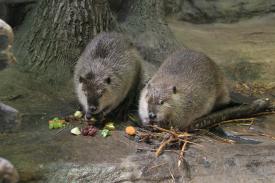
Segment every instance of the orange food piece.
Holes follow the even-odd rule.
[[[135,135],[136,134],[136,130],[133,126],[129,126],[125,128],[125,132],[129,135]]]

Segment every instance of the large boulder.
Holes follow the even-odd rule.
[[[234,22],[240,19],[245,18],[249,18],[254,16],[267,14],[275,11],[275,0],[166,0],[166,14],[171,15],[175,15],[178,19],[192,22],[197,23],[223,22]]]

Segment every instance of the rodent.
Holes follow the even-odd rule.
[[[141,92],[139,102],[139,115],[144,125],[147,125],[151,123],[157,123],[159,126],[168,128],[171,127],[177,128],[181,130],[187,129],[190,124],[196,119],[211,112],[215,108],[225,105],[230,101],[229,93],[225,78],[223,73],[214,61],[213,61],[203,53],[187,49],[181,49],[172,54],[166,59],[152,78]]]
[[[136,95],[136,93],[139,89],[142,78],[142,58],[134,47],[130,39],[126,36],[122,34],[113,32],[108,33],[104,32],[97,35],[86,47],[76,64],[74,74],[74,83],[77,96],[86,114],[86,118],[89,119],[94,115],[100,114],[100,115],[105,116],[118,107],[124,101],[133,99]]]

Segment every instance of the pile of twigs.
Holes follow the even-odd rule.
[[[177,148],[179,150],[178,167],[182,164],[185,152],[189,144],[203,146],[192,141],[198,136],[205,135],[216,138],[216,139],[226,143],[234,144],[236,142],[234,140],[226,139],[218,136],[210,132],[209,129],[214,127],[221,126],[227,124],[240,124],[244,123],[247,125],[253,125],[256,118],[254,117],[265,115],[275,114],[275,110],[274,106],[269,105],[270,101],[267,99],[258,99],[249,105],[245,105],[231,108],[227,109],[221,111],[202,118],[196,121],[195,125],[192,126],[191,131],[195,133],[190,133],[186,131],[182,132],[175,129],[170,129],[170,130],[162,128],[156,125],[147,126],[153,130],[138,129],[136,136],[139,140],[139,142],[148,142],[154,140],[159,142],[157,149],[149,149],[150,151],[154,151],[157,158],[163,151],[172,151],[171,149],[167,150],[168,147],[173,144],[178,144]],[[255,132],[256,135],[268,137],[275,140],[275,137],[270,135],[258,132]],[[137,150],[146,150],[141,148],[140,148]],[[200,128],[195,129],[196,125]]]
[[[191,142],[192,138],[193,135],[189,133],[185,132],[176,131],[175,129],[168,130],[157,126],[158,125],[150,125],[147,127],[152,128],[152,131],[144,130],[139,130],[137,133],[137,137],[139,138],[139,142],[147,142],[150,140],[157,140],[161,141],[158,148],[156,149],[152,149],[150,150],[155,151],[155,155],[158,157],[165,149],[168,145],[175,144],[177,143],[180,147],[178,166],[180,166],[184,157],[184,153],[187,147],[187,144],[197,144],[193,142]],[[139,148],[138,150],[145,150],[140,148]]]

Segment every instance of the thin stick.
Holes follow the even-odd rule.
[[[170,136],[170,138],[162,143],[157,150],[155,154],[156,154],[157,157],[161,154],[163,150],[168,144],[174,140],[174,137],[172,136]]]
[[[201,147],[205,147],[203,145],[193,142],[187,140],[181,139],[177,139],[180,141],[184,142],[185,144],[185,142],[196,145]]]
[[[275,111],[269,111],[265,112],[262,112],[254,114],[253,116],[256,116],[254,117],[259,116],[270,115],[275,114]]]
[[[175,183],[175,178],[171,171],[170,167],[169,170],[169,171],[173,181],[173,183]]]
[[[160,131],[169,133],[175,136],[176,137],[178,137],[178,134],[172,131],[159,127],[155,125],[147,125],[150,127],[160,130]]]
[[[255,132],[258,134],[265,137],[272,138],[270,139],[275,140],[275,137],[271,135],[259,132]]]
[[[184,158],[184,154],[187,143],[187,141],[185,141],[180,152],[178,163],[178,167],[180,167],[183,159]]]
[[[236,142],[230,139],[223,138],[214,134],[215,133],[208,132],[207,134],[213,137],[214,138],[216,138],[216,140],[219,140],[223,142],[231,144],[235,144]]]
[[[137,150],[144,151],[149,151],[154,152],[158,149],[143,148],[137,148]],[[170,150],[166,149],[162,151],[167,152],[172,152],[178,154],[180,154],[176,151],[178,150]]]
[[[151,170],[155,168],[157,168],[166,164],[168,163],[166,162],[161,164],[155,165],[153,166],[148,168],[147,171]]]

